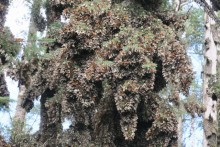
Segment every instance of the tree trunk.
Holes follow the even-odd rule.
[[[204,135],[203,146],[206,147],[210,146],[212,147],[217,146],[217,118],[216,97],[214,93],[213,92],[212,85],[215,80],[216,76],[217,55],[217,48],[213,38],[213,34],[211,30],[211,26],[215,24],[214,20],[207,15],[209,14],[205,14],[205,25],[206,29],[205,36],[205,42],[204,61],[205,59],[204,67],[203,86],[203,100],[206,107],[206,111],[204,115]],[[206,1],[209,3],[210,5],[210,1]]]
[[[180,0],[174,0],[174,7],[175,11],[179,11],[180,10],[180,6],[181,4]]]
[[[21,85],[19,91],[20,89],[19,94],[17,100],[17,104],[15,114],[13,121],[13,127],[12,140],[13,142],[17,140],[18,140],[22,139],[20,138],[22,134],[25,122],[26,110],[22,107],[22,103],[24,99],[25,89],[26,91],[26,89],[24,85]]]
[[[218,85],[220,81],[219,79],[220,75],[220,36],[219,38],[220,29],[219,24],[215,24],[217,25],[212,25],[211,30],[212,28],[213,38],[217,48],[217,74],[216,72],[217,86],[219,86]],[[217,137],[217,146],[219,147],[220,145],[220,101],[219,96],[220,98],[220,93],[217,91],[219,91],[219,87],[214,87],[216,88],[214,89],[217,90],[215,94],[213,94],[213,97],[216,101],[217,99],[217,107],[216,105],[217,113],[217,128],[218,126],[217,130],[218,128]]]
[[[217,146],[220,146],[220,101],[218,98],[217,103],[217,119],[218,127],[217,140]],[[220,73],[218,70],[218,75]],[[218,62],[219,64],[219,61]],[[219,68],[218,69],[219,71]]]
[[[178,119],[178,147],[182,147],[182,120],[183,122],[182,117],[181,115]]]
[[[196,146],[193,144],[195,143],[194,140],[195,140],[194,135],[195,128],[194,127],[195,119],[193,116],[191,119],[191,125],[190,132],[191,138],[190,136],[191,142],[191,147],[192,147]]]
[[[27,87],[21,82],[20,81],[19,88],[19,94],[17,99],[17,103],[16,110],[13,121],[13,133],[12,137],[13,141],[18,140],[15,142],[19,141],[18,135],[20,134],[21,135],[24,133],[23,130],[25,126],[26,109],[22,107],[23,103],[25,99],[25,93],[27,89]],[[30,21],[28,36],[27,44],[26,48],[30,49],[30,55],[31,53],[31,49],[32,49],[35,42],[33,39],[33,35],[36,34],[37,30],[35,26],[33,16],[31,16]],[[25,63],[26,58],[23,52],[23,56],[22,61],[24,65]],[[34,0],[32,6],[38,1],[36,0]],[[33,9],[30,11],[34,11]]]
[[[182,115],[177,116],[179,117],[178,120],[178,147],[182,147],[182,134],[183,136],[182,127],[182,122],[183,120]],[[173,0],[173,8],[176,12],[180,11],[181,7],[181,0]],[[181,103],[180,105],[176,105],[176,108],[177,106],[179,110],[181,106]],[[173,92],[173,95],[175,95],[175,92]],[[179,95],[178,96],[179,98]]]
[[[54,95],[54,91],[47,90],[42,94],[41,99],[41,110],[40,117],[41,115],[40,130],[40,136],[39,141],[41,146],[56,146],[58,145],[56,141],[58,139],[59,135],[59,132],[60,134],[62,130],[61,109],[61,105],[58,103],[54,101],[54,102],[47,100],[53,97],[50,97]]]

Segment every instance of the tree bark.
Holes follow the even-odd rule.
[[[183,133],[182,130],[182,123],[183,119],[181,114],[178,119],[178,147],[182,147],[182,137]],[[173,8],[176,12],[180,11],[181,7],[182,0],[181,2],[181,0],[173,0]],[[177,109],[180,109],[181,105],[177,105],[175,106],[179,108]],[[175,95],[175,92],[173,92],[173,95]],[[178,96],[179,98],[179,95]]]
[[[17,100],[16,110],[13,121],[13,133],[12,138],[15,142],[16,139],[18,141],[19,138],[17,138],[19,134],[22,135],[24,133],[23,130],[25,126],[26,109],[22,107],[23,103],[25,99],[25,92],[27,91],[27,87],[21,82],[20,81],[19,88],[19,94]],[[33,16],[31,16],[30,21],[28,36],[27,44],[26,48],[29,48],[31,53],[31,49],[33,48],[33,44],[35,44],[35,41],[33,39],[33,35],[36,34],[37,30],[35,26]],[[26,58],[23,52],[23,56],[22,61],[24,65],[25,63]],[[36,0],[34,0],[32,6],[38,1]],[[34,11],[33,9],[30,11]]]
[[[174,7],[175,11],[179,11],[180,10],[180,6],[181,4],[180,0],[174,0]]]
[[[196,146],[194,144],[195,142],[194,141],[195,137],[194,139],[194,134],[195,128],[194,127],[195,119],[193,116],[191,119],[191,126],[190,130],[191,138],[190,136],[191,142],[191,147],[192,147]]]
[[[215,43],[217,47],[217,77],[216,75],[217,79],[217,84],[219,84],[220,80],[219,81],[220,73],[220,39],[219,35],[220,31],[218,24],[214,25],[212,27],[213,36]],[[217,100],[217,122],[218,126],[217,139],[217,146],[220,146],[220,104],[219,93],[218,91],[214,91],[216,92],[216,95],[212,95],[217,97],[215,97]],[[218,88],[217,90],[219,90]]]
[[[19,91],[20,89],[19,94],[17,100],[17,104],[15,114],[13,120],[13,128],[12,139],[13,141],[21,139],[20,138],[19,136],[22,135],[23,130],[25,123],[26,110],[22,107],[22,103],[24,99],[25,90],[26,90],[25,86],[23,85],[21,85]]]
[[[220,101],[218,98],[217,103],[217,120],[218,126],[217,139],[217,146],[220,146]],[[218,75],[220,73],[218,70]],[[218,62],[219,64],[219,61]]]
[[[182,147],[182,120],[183,122],[182,117],[181,115],[178,119],[178,147]]]
[[[217,55],[217,48],[213,38],[213,34],[211,30],[211,26],[215,24],[214,20],[207,15],[209,14],[205,14],[205,25],[206,29],[205,36],[205,43],[204,58],[205,62],[204,67],[203,86],[203,100],[206,107],[206,111],[204,114],[204,134],[203,147],[214,146],[212,147],[217,146],[217,105],[215,96],[212,85],[215,80],[216,76]],[[206,0],[208,1],[206,2],[210,4],[210,0]]]
[[[62,130],[61,110],[61,105],[58,103],[54,101],[55,102],[51,102],[47,99],[52,98],[51,95],[55,94],[54,93],[53,91],[47,90],[43,93],[45,94],[42,94],[40,102],[41,102],[41,110],[40,114],[41,118],[40,127],[39,141],[41,146],[56,146],[58,145],[57,141],[56,141],[61,134],[59,134]]]

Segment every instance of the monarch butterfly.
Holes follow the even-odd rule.
[[[15,42],[24,42],[24,39],[22,38],[15,38]]]

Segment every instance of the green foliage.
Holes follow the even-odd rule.
[[[34,48],[32,52],[34,52],[33,54],[29,59],[33,58],[31,57],[44,58],[50,58],[54,55],[52,54],[56,54],[55,50],[53,48],[58,45],[59,47],[59,43],[56,42],[61,39],[59,37],[62,26],[63,28],[63,23],[60,22],[60,20],[57,20],[50,24],[50,26],[48,26],[47,33],[46,37],[40,38],[42,37],[33,36],[34,43],[33,44]],[[27,53],[29,52],[27,49]],[[54,52],[51,52],[52,51]]]
[[[8,120],[7,125],[0,124],[0,134],[1,132],[0,139],[1,139],[1,135],[4,136],[4,137],[10,145],[7,146],[11,146],[31,146],[35,146],[37,143],[35,137],[36,137],[33,133],[33,127],[35,127],[35,125],[39,117],[40,111],[40,105],[38,104],[34,106],[34,107],[26,117],[27,117],[27,123],[24,123],[24,121],[19,121],[21,120],[16,121],[12,120],[12,118],[10,114],[11,110],[9,109],[5,109],[7,110],[3,113],[8,113],[9,117],[10,115],[10,120]],[[9,100],[8,96],[3,98],[4,100],[5,98],[4,102],[14,102],[13,100]],[[1,99],[2,97],[0,97],[0,101]],[[0,105],[0,109],[1,111],[1,107]],[[2,147],[1,144],[0,142],[0,145]],[[0,140],[1,143],[2,140]],[[31,119],[31,123],[30,121]]]
[[[15,57],[16,56],[18,52],[20,47],[18,43],[15,40],[12,34],[9,29],[9,28],[6,27],[2,30],[0,30],[0,65],[3,65],[11,61],[13,57]]]
[[[35,138],[33,137],[35,137],[31,132],[32,128],[29,128],[23,127],[27,125],[22,121],[13,121],[13,129],[9,128],[8,129],[7,131],[11,134],[10,140],[10,144],[12,145],[21,146],[35,146],[37,143]],[[18,132],[20,133],[17,133]]]
[[[29,42],[27,42],[27,45],[24,51],[24,55],[26,59],[26,60],[30,61],[31,59],[38,58],[43,58],[51,55],[46,54],[46,49],[48,48],[44,45],[46,44],[54,42],[56,40],[53,38],[39,38],[37,35],[37,33],[35,33],[29,36]]]
[[[202,52],[202,48],[201,46],[204,42],[204,34],[205,30],[204,25],[204,11],[202,9],[198,8],[195,8],[190,11],[189,19],[188,19],[185,24],[186,26],[186,37],[185,35],[186,42],[188,47],[192,48],[192,50],[193,52],[198,54],[200,55],[204,54]]]
[[[42,0],[33,0],[32,5],[31,12],[32,10],[32,17],[36,17],[34,16],[39,15],[41,6],[42,4]]]
[[[151,71],[155,71],[157,66],[158,65],[152,62],[148,59],[146,59],[146,61],[142,66],[142,68],[146,68],[144,69]]]
[[[10,107],[9,106],[9,102],[11,101],[9,97],[0,97],[0,110],[4,109],[3,110],[6,108]]]
[[[220,94],[220,79],[218,77],[218,80],[214,83],[213,88],[214,92],[218,97]]]
[[[104,58],[99,58],[98,56],[96,63],[96,64],[106,67],[111,67],[113,64],[114,66],[114,62],[107,60],[102,59]]]
[[[58,39],[61,29],[63,26],[63,24],[58,20],[59,21],[54,21],[54,22],[49,25],[51,26],[48,26],[47,35],[49,38],[47,38],[52,40],[50,41],[54,40],[55,42],[55,39]]]

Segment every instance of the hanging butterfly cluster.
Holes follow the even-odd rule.
[[[4,97],[9,95],[9,93],[7,89],[6,82],[4,76],[4,74],[0,74],[0,97]]]
[[[216,11],[220,10],[220,1],[218,0],[211,0],[212,5],[214,10]]]
[[[0,28],[0,66],[2,66],[8,63],[10,63],[11,60],[12,62],[12,58],[16,56],[18,52],[19,48],[19,44],[16,41],[14,37],[9,29],[10,28],[5,27],[4,28]]]
[[[0,2],[0,66],[4,65],[5,64],[9,61],[11,57],[16,55],[18,50],[18,46],[16,46],[17,44],[12,34],[9,29],[10,28],[4,27],[5,19],[6,19],[5,16],[7,12],[7,8],[9,4],[9,0],[3,0],[1,1]]]
[[[6,17],[5,17],[7,12],[7,8],[9,4],[9,0],[1,0],[0,3],[0,28],[3,28]]]
[[[0,1],[0,96],[5,97],[3,96],[8,96],[9,94],[7,89],[6,84],[4,77],[3,71],[1,71],[4,65],[5,65],[11,61],[12,57],[16,56],[18,51],[18,45],[15,41],[14,37],[10,31],[9,28],[5,27],[4,26],[5,21],[5,17],[7,10],[8,4],[9,6],[9,1],[7,0],[4,0]]]
[[[19,68],[13,71],[19,79],[28,89],[26,98],[31,100],[45,93],[48,89],[56,92],[48,103],[55,101],[61,104],[62,108],[62,118],[67,117],[72,118],[75,126],[69,129],[73,129],[72,139],[69,140],[70,144],[81,145],[87,146],[91,142],[102,146],[112,144],[115,146],[124,146],[129,145],[129,141],[138,146],[157,145],[169,146],[176,143],[177,137],[177,120],[170,104],[166,101],[159,97],[158,92],[165,87],[167,83],[173,84],[178,91],[187,95],[193,76],[190,62],[186,54],[186,50],[178,38],[176,31],[181,30],[183,25],[181,20],[185,17],[172,14],[172,17],[160,14],[156,12],[146,11],[143,6],[133,1],[127,4],[123,3],[114,3],[110,0],[76,1],[70,1],[66,0],[54,1],[50,1],[52,7],[56,6],[69,21],[61,30],[53,45],[48,45],[48,50],[50,56],[39,59],[33,59],[25,64],[18,65]],[[85,130],[90,133],[85,135]],[[104,138],[100,139],[105,134]]]

